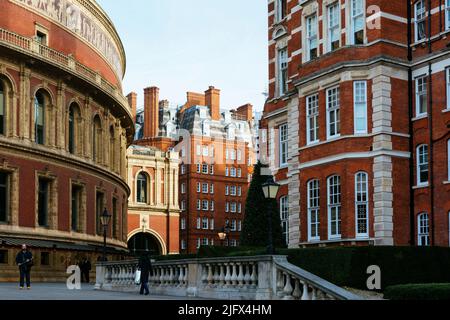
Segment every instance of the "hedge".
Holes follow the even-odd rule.
[[[390,300],[450,300],[450,284],[410,284],[408,285],[403,285],[391,286],[387,288],[384,293],[384,298]]]
[[[374,265],[379,266],[381,270],[381,292],[390,286],[406,284],[450,283],[450,248],[432,247],[387,247],[371,246],[369,247],[346,247],[291,249],[278,249],[276,254],[287,256],[289,262],[339,286],[351,287],[357,289],[367,290],[367,281],[370,275],[367,274],[367,267]],[[266,255],[266,248],[240,247],[201,247],[197,254],[160,257],[156,259],[158,260],[219,257]]]

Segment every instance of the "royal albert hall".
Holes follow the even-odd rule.
[[[33,276],[35,280],[55,281],[66,277],[66,268],[85,258],[91,259],[92,265],[103,253],[103,227],[100,217],[106,209],[111,217],[107,230],[107,252],[110,259],[118,259],[127,252],[127,203],[130,191],[126,183],[126,150],[134,134],[133,120],[127,100],[123,96],[121,82],[125,72],[126,62],[124,48],[112,21],[94,0],[0,0],[0,280],[14,280],[16,276],[15,256],[23,243],[28,244],[35,256]]]

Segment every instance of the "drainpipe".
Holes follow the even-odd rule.
[[[429,103],[428,121],[430,145],[429,150],[429,178],[430,186],[429,190],[430,194],[430,210],[431,226],[430,245],[434,247],[435,239],[435,234],[434,203],[434,157],[433,126],[433,105],[432,82],[432,64],[431,59],[428,64],[429,79],[427,89],[428,89]],[[428,0],[428,53],[431,57],[432,52],[431,31],[432,22],[431,7],[431,0]]]
[[[410,191],[410,246],[416,246],[415,227],[415,202],[413,184],[414,186],[414,169],[415,167],[413,154],[414,156],[413,125],[413,121],[412,121],[414,113],[413,112],[413,81],[411,63],[413,59],[412,54],[412,9],[411,4],[408,0],[407,5],[407,10],[408,28],[407,26],[408,56],[407,58],[410,65],[408,68],[408,97],[409,137],[409,147],[411,154],[409,161],[410,171],[409,169],[410,188],[409,193]]]

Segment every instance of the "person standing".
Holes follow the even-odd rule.
[[[20,274],[20,289],[23,290],[24,288],[25,281],[26,281],[27,289],[30,290],[31,288],[31,278],[30,274],[31,272],[31,268],[33,264],[33,258],[32,254],[28,249],[26,244],[22,244],[22,250],[17,254],[16,259],[16,264],[18,265]]]
[[[90,260],[87,258],[86,257],[82,263],[83,269],[81,270],[82,274],[82,279],[84,278],[85,281],[88,285],[90,282],[90,272],[92,268]]]
[[[141,271],[141,275],[140,282],[141,283],[140,294],[143,295],[145,289],[145,295],[149,295],[149,289],[148,285],[150,272],[152,272],[152,269],[150,257],[148,252],[145,252],[140,258],[138,265],[138,267]]]

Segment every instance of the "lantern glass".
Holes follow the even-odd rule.
[[[103,213],[100,218],[101,222],[103,226],[108,226],[110,221],[111,215],[109,215],[106,209],[105,209]]]
[[[273,177],[270,177],[266,183],[262,185],[263,192],[266,199],[276,199],[280,186],[280,185],[276,183],[273,179]]]

